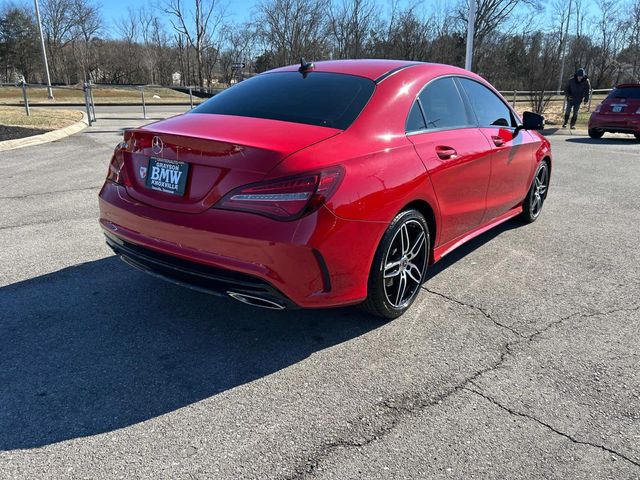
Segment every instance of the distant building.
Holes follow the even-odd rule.
[[[175,72],[171,75],[172,81],[172,85],[180,85],[181,83],[181,75],[179,72]]]

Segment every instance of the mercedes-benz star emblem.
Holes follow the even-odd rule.
[[[154,136],[152,140],[152,152],[157,155],[163,152],[163,143],[161,139],[157,136]]]

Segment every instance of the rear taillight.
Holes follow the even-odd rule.
[[[237,188],[226,195],[216,204],[215,208],[248,212],[257,214],[283,221],[290,221],[316,210],[330,198],[337,188],[343,176],[343,168],[335,167],[323,171],[257,183]]]
[[[106,179],[119,185],[127,186],[128,182],[126,176],[124,155],[123,154],[129,147],[128,141],[130,136],[126,130],[125,133],[125,137],[123,141],[116,146],[111,160],[109,166]]]

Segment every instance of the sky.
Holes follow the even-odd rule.
[[[93,0],[100,7],[105,24],[104,26],[103,35],[107,37],[118,37],[116,27],[118,20],[126,16],[129,8],[136,10],[142,7],[157,10],[161,17],[163,16],[161,6],[164,0]],[[221,4],[226,5],[227,20],[236,23],[241,23],[250,19],[254,7],[262,0],[215,0]],[[459,0],[399,0],[400,7],[417,4],[417,11],[424,13],[454,4],[458,4]],[[384,14],[389,12],[392,0],[376,0]],[[0,0],[0,5],[4,3],[22,3],[32,8],[33,4],[32,0]],[[548,20],[550,0],[541,0],[540,4],[545,7],[542,18]],[[193,4],[193,0],[181,0],[186,7]]]
[[[107,28],[113,28],[118,19],[126,15],[128,8],[138,9],[143,6],[160,9],[160,7],[153,7],[152,5],[162,4],[162,0],[95,0],[100,5]],[[228,20],[240,23],[249,19],[253,8],[261,0],[221,0],[221,4],[227,4],[226,12]],[[417,1],[422,3],[423,8],[428,9],[432,5],[438,4],[457,3],[457,0],[417,0]],[[392,0],[377,0],[383,10],[388,10]],[[416,0],[401,0],[399,5],[403,6],[410,3],[416,3]],[[189,5],[193,3],[191,0],[183,0],[184,5]]]
[[[149,6],[149,8],[155,8],[150,5],[157,3],[155,0],[105,0],[95,2],[101,5],[101,9],[106,20],[111,23],[121,17],[125,15],[129,7],[137,9],[143,6]],[[257,0],[228,0],[227,3],[228,4],[227,11],[230,17],[238,21],[242,21],[248,19],[247,15]],[[184,4],[189,5],[188,1]]]

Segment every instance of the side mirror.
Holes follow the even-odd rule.
[[[523,129],[528,130],[542,130],[545,125],[545,119],[543,115],[538,114],[531,112],[527,111],[523,113]]]
[[[527,111],[523,112],[523,121],[522,125],[518,125],[515,130],[513,134],[514,138],[520,130],[540,130],[544,129],[545,123],[545,119],[543,115],[542,115]]]

